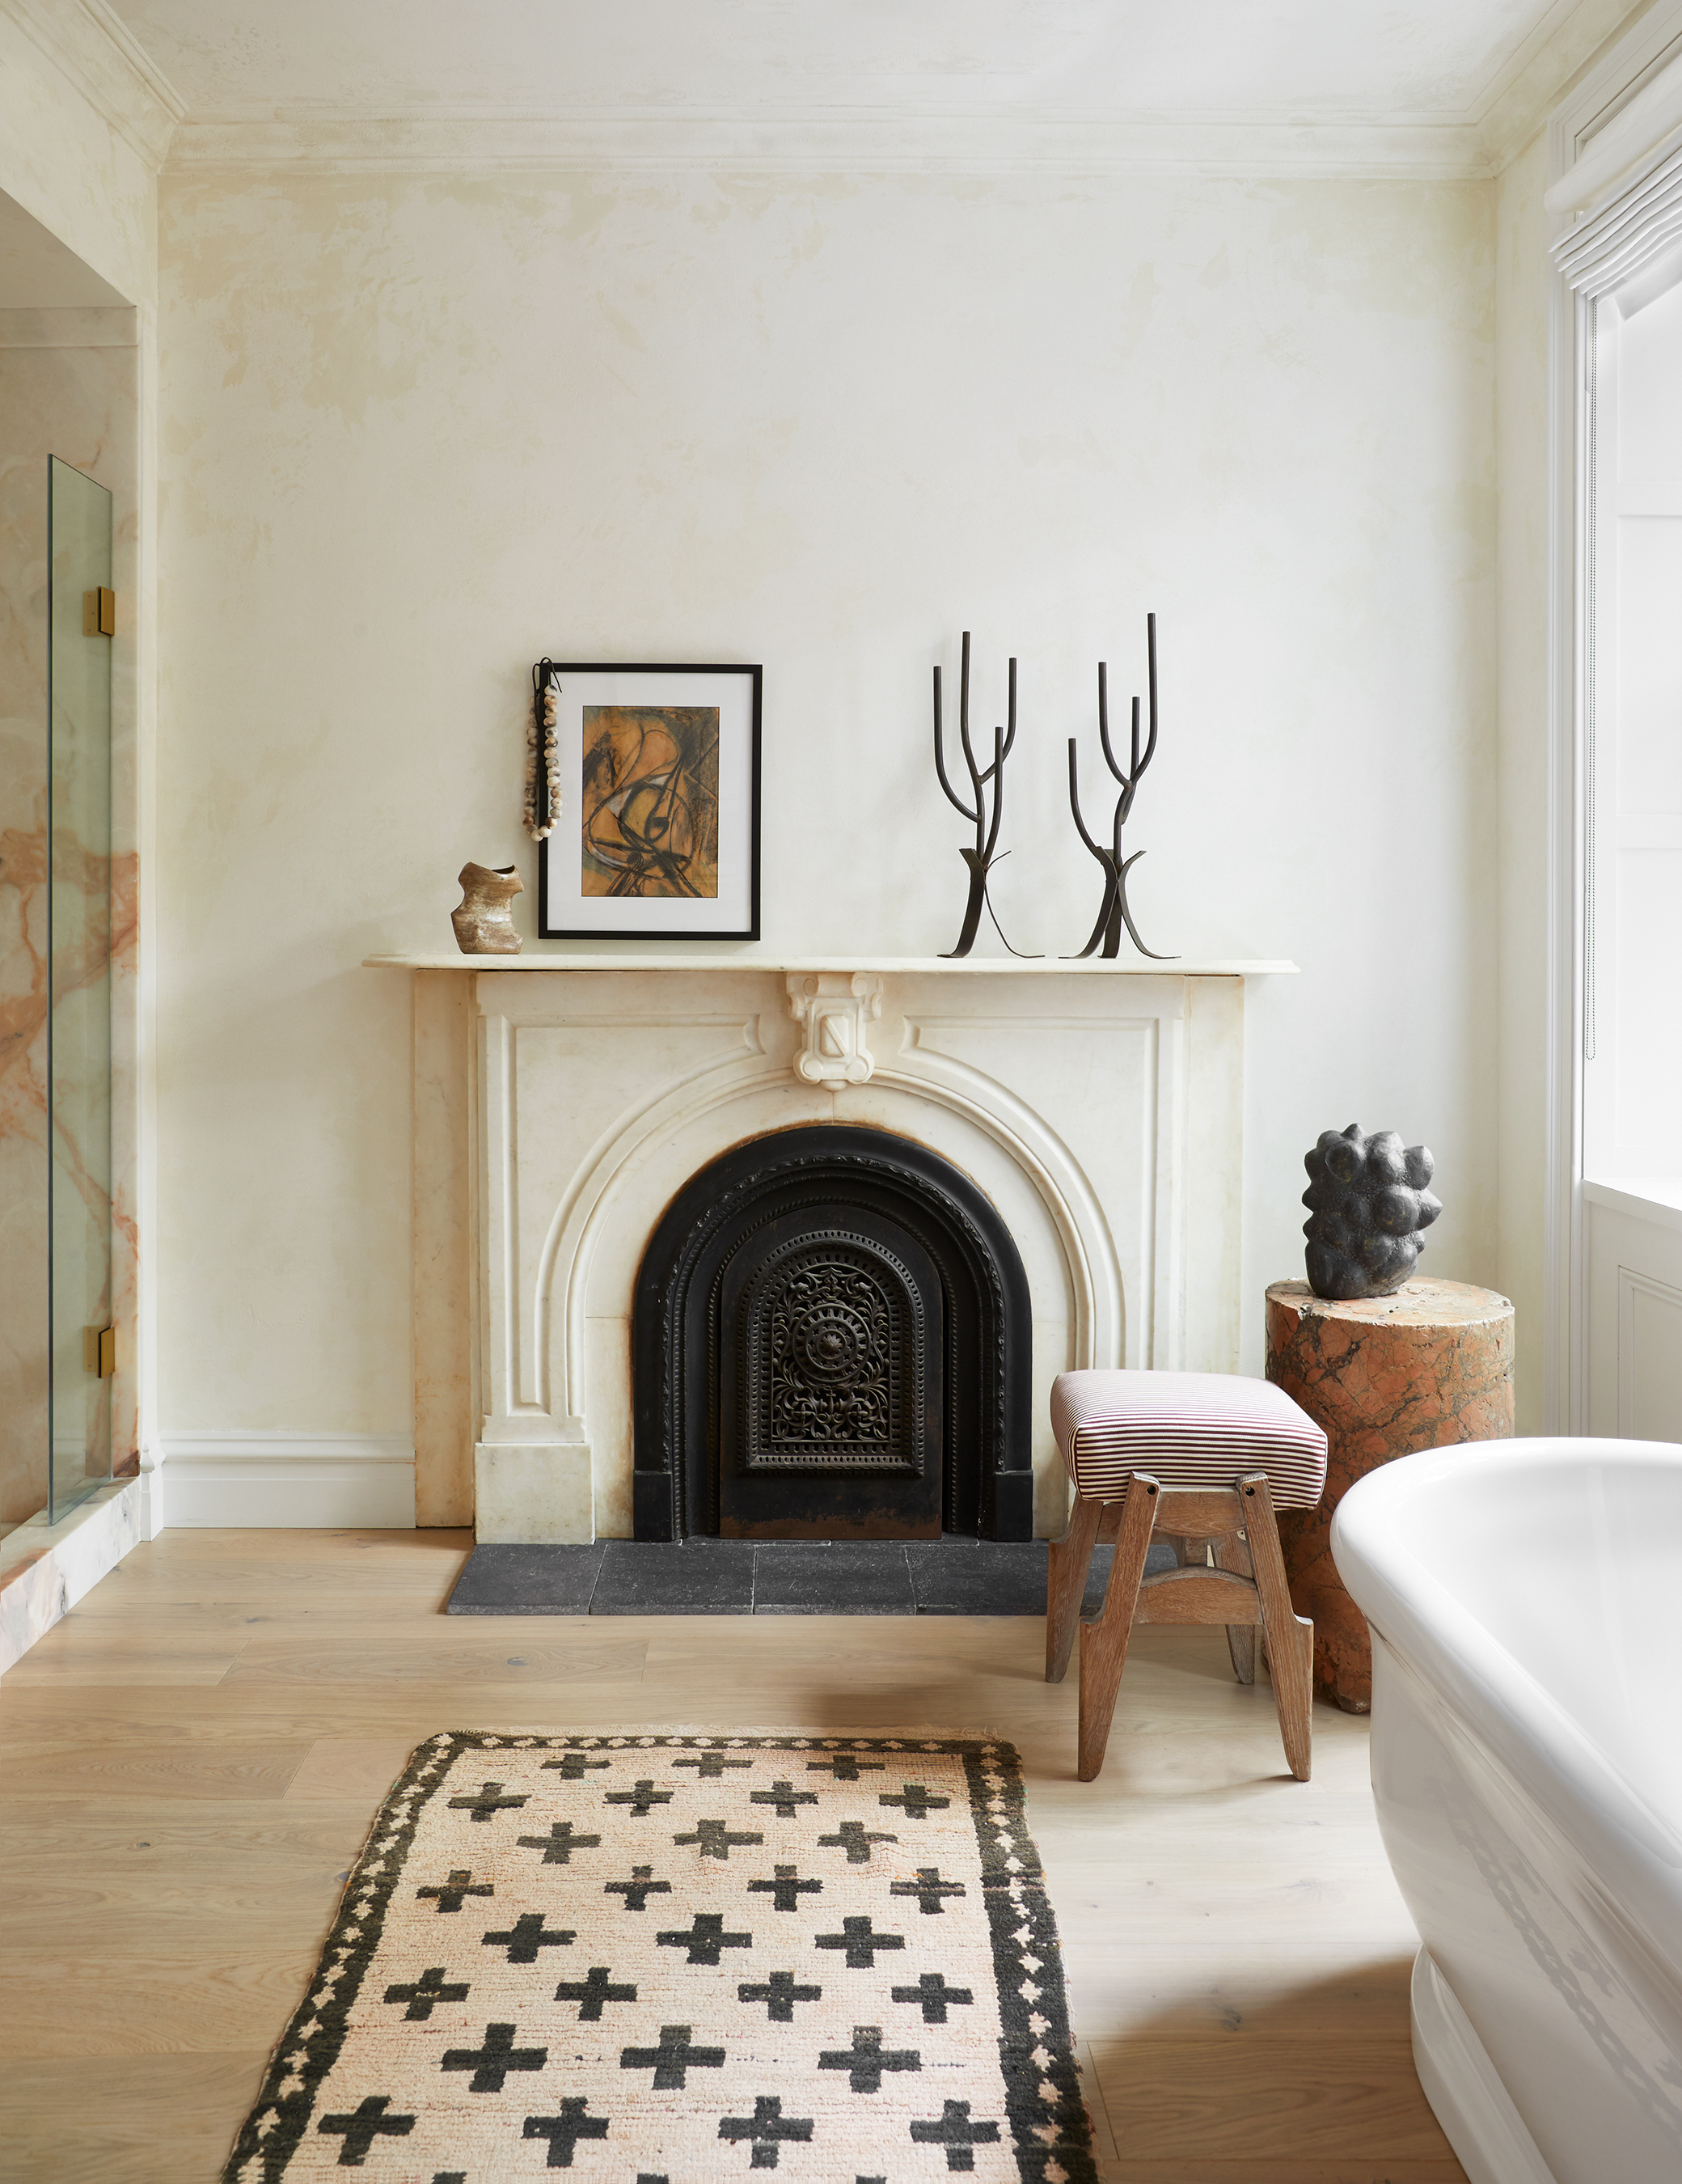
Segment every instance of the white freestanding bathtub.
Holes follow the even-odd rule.
[[[1339,1505],[1331,1539],[1337,1567],[1373,1632],[1373,1780],[1386,1849],[1423,1942],[1413,1977],[1413,2052],[1423,2086],[1473,2184],[1682,2184],[1682,1446],[1650,1442],[1540,1439],[1461,1445],[1395,1461],[1358,1484]]]

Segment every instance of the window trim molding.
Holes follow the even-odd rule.
[[[1585,739],[1591,694],[1587,690],[1591,437],[1590,373],[1594,298],[1618,283],[1573,287],[1555,257],[1550,271],[1548,537],[1549,564],[1547,954],[1543,1401],[1543,1431],[1554,1435],[1587,1432],[1587,1278],[1583,1145],[1585,942],[1583,890],[1587,860]],[[1548,122],[1548,186],[1543,202],[1557,220],[1553,251],[1637,185],[1682,144],[1682,0],[1662,0],[1579,81]]]

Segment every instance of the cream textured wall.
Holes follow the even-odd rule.
[[[1498,641],[1499,644],[1500,1020],[1498,1282],[1517,1305],[1518,1431],[1542,1431],[1542,1344],[1545,1327],[1544,1263],[1546,1165],[1547,983],[1549,452],[1549,265],[1543,194],[1547,181],[1546,136],[1539,134],[1496,182],[1497,461],[1500,481]]]
[[[1251,989],[1246,1364],[1259,1370],[1261,1289],[1300,1266],[1300,1155],[1323,1127],[1394,1125],[1435,1149],[1447,1213],[1429,1240],[1429,1272],[1496,1279],[1494,193],[1488,185],[1031,180],[304,176],[242,182],[166,173],[161,200],[163,639],[159,981],[162,1424],[174,1429],[394,1433],[408,1424],[409,999],[400,978],[356,967],[369,950],[447,946],[459,864],[519,861],[534,906],[535,857],[515,822],[528,669],[536,656],[761,660],[766,665],[766,941],[777,949],[927,953],[950,944],[961,903],[960,823],[938,795],[928,757],[928,666],[974,629],[983,711],[999,706],[1007,649],[1020,657],[1024,727],[1011,773],[1000,912],[1018,946],[1068,950],[1091,922],[1094,873],[1066,816],[1064,738],[1078,730],[1091,778],[1094,660],[1136,688],[1146,608],[1161,616],[1165,739],[1130,826],[1141,929],[1157,949],[1295,957],[1305,975]]]

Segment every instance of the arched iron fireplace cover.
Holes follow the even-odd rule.
[[[993,1202],[951,1163],[914,1141],[869,1127],[818,1124],[780,1131],[738,1146],[703,1168],[677,1195],[652,1234],[638,1276],[632,1326],[635,1537],[665,1540],[694,1533],[742,1537],[917,1538],[951,1533],[1026,1541],[1033,1529],[1030,1454],[1031,1301],[1019,1252]]]

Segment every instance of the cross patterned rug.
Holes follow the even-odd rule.
[[[987,1739],[689,1733],[548,1736],[449,1732],[420,1747],[384,1804],[352,1876],[308,1995],[287,2029],[225,2171],[225,2184],[273,2184],[355,2170],[391,2184],[494,2184],[564,2170],[633,2184],[706,2184],[771,2169],[804,2184],[911,2184],[953,2174],[1028,2184],[1096,2184],[1088,2120],[1078,2085],[1053,1914],[1025,1817],[1018,1756],[1008,1743]]]

